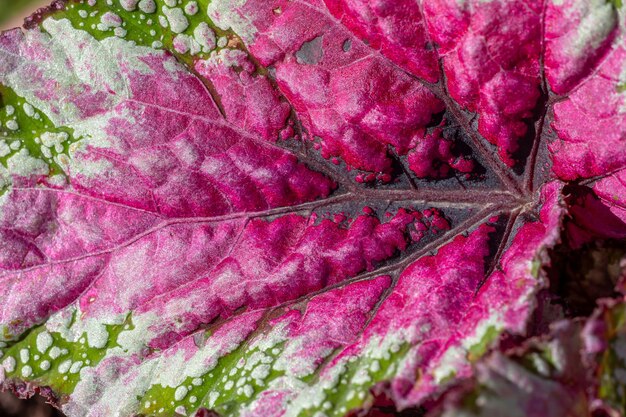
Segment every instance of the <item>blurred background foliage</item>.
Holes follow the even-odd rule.
[[[2,30],[14,27],[21,26],[24,18],[29,15],[37,9],[51,3],[53,0],[0,0],[0,28]]]
[[[21,400],[14,396],[8,393],[0,393],[0,417],[63,417],[63,415],[57,410],[45,403],[45,400],[41,397],[37,395],[27,400]]]

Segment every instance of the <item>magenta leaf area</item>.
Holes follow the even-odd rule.
[[[27,19],[25,27],[0,34],[0,385],[25,397],[39,391],[70,417],[190,416],[297,417],[387,416],[404,409],[439,415],[510,416],[513,408],[528,416],[590,416],[593,411],[624,412],[626,367],[623,306],[626,224],[626,30],[621,1],[588,0],[374,0],[59,0]],[[570,254],[580,268],[569,267],[563,254]]]

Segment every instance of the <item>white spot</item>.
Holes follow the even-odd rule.
[[[251,398],[254,393],[254,390],[252,386],[248,384],[243,387],[243,391],[246,396],[246,397]]]
[[[78,13],[81,18],[83,18],[83,19],[88,17],[88,12],[86,10],[80,9]]]
[[[51,363],[47,360],[45,360],[40,363],[40,368],[45,371],[49,370],[51,365]]]
[[[10,373],[14,372],[16,365],[16,359],[11,356],[7,356],[2,363],[3,369],[4,367],[5,371]]]
[[[189,25],[189,21],[185,16],[182,9],[178,8],[171,8],[163,7],[163,12],[167,18],[172,32],[177,33],[181,33],[185,31]]]
[[[234,385],[234,382],[232,380],[228,380],[224,386],[224,389],[227,390],[227,391],[232,389]]]
[[[177,3],[177,1],[175,0],[165,0],[165,4],[170,7],[175,7]]]
[[[231,29],[241,36],[242,40],[247,43],[252,43],[256,35],[257,31],[252,21],[240,13],[240,8],[246,4],[248,0],[212,0],[209,5],[207,11],[208,15],[215,24],[223,30],[227,30]]]
[[[167,28],[168,26],[168,22],[166,18],[164,16],[160,15],[159,14],[158,19],[160,24],[163,28]]]
[[[14,114],[15,110],[14,106],[10,105],[7,105],[5,109],[6,109],[6,112],[7,116],[12,116]]]
[[[40,137],[42,144],[48,147],[53,147],[58,144],[61,144],[69,138],[68,134],[64,132],[55,133],[51,132],[45,132]]]
[[[35,113],[34,107],[30,104],[28,103],[24,103],[23,106],[24,111],[28,117],[33,117]]]
[[[209,401],[208,403],[209,407],[213,407],[215,404],[215,403],[220,395],[220,393],[215,391],[211,391],[209,395]]]
[[[139,0],[120,0],[120,5],[127,11],[134,11],[136,8]]]
[[[58,367],[58,372],[62,374],[63,374],[67,373],[72,365],[72,361],[68,359],[68,360],[63,361]]]
[[[188,391],[187,387],[183,386],[179,386],[175,391],[174,398],[176,401],[180,401],[185,398],[186,394],[187,396]]]
[[[191,16],[195,15],[198,11],[198,6],[196,1],[191,1],[185,6],[184,10],[186,14]]]
[[[174,48],[178,53],[183,54],[189,52],[193,55],[199,52],[200,48],[199,44],[190,36],[185,34],[179,34],[174,38],[173,43]]]
[[[95,321],[89,321],[86,326],[87,339],[89,347],[100,349],[106,346],[108,339],[109,335],[104,324],[99,323]]]
[[[115,36],[122,38],[126,36],[127,32],[127,30],[121,27],[118,27],[114,29],[114,32]]]
[[[258,380],[263,380],[269,376],[271,369],[270,365],[266,364],[261,364],[256,367],[251,373],[251,377]]]
[[[51,347],[53,343],[53,339],[51,335],[46,331],[43,331],[37,335],[36,342],[37,349],[40,353],[44,353]]]
[[[71,366],[69,370],[70,373],[73,374],[78,373],[82,367],[83,366],[83,362],[81,361],[75,361]]]
[[[192,380],[192,384],[196,386],[200,386],[202,383],[202,379],[200,378],[195,378]]]
[[[10,130],[15,131],[19,129],[19,126],[16,120],[8,120],[6,123],[7,128]]]
[[[225,37],[220,37],[217,43],[218,47],[223,48],[227,45],[228,41],[229,40]]]
[[[350,391],[350,393],[349,391],[347,396],[346,394],[346,400],[351,401],[354,399],[355,392],[354,391]]]
[[[355,374],[352,380],[352,384],[362,385],[366,384],[371,381],[371,379],[366,369],[359,369]]]
[[[20,361],[23,363],[27,363],[29,360],[30,355],[29,354],[29,349],[25,348],[23,349],[21,349],[19,353],[20,353]]]
[[[25,378],[29,377],[32,373],[32,368],[29,366],[24,366],[21,371],[22,376]]]
[[[120,16],[112,12],[107,12],[102,15],[100,24],[98,25],[98,29],[104,31],[116,27],[120,27],[122,23],[122,20]]]
[[[216,37],[214,32],[209,26],[206,22],[201,22],[194,30],[194,37],[197,43],[202,47],[204,52],[214,49],[216,45]]]
[[[53,346],[50,350],[49,354],[50,358],[54,359],[58,358],[61,354],[61,349],[56,346]]]
[[[187,414],[186,410],[184,406],[179,406],[175,408],[175,412],[182,415],[186,416]]]
[[[140,0],[138,5],[140,10],[145,13],[154,13],[156,10],[156,5],[154,0]]]
[[[11,149],[9,145],[4,140],[0,140],[0,157],[3,157],[11,153]]]

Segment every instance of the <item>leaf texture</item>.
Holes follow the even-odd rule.
[[[337,416],[368,412],[383,391],[399,409],[434,405],[431,411],[451,415],[465,406],[456,401],[472,389],[488,404],[466,415],[493,415],[514,403],[539,415],[565,415],[561,406],[575,405],[578,415],[587,415],[600,400],[619,410],[624,399],[608,381],[619,380],[605,356],[600,369],[596,357],[607,350],[584,350],[582,323],[555,324],[550,337],[528,341],[517,354],[488,353],[506,337],[526,339],[542,303],[552,251],[560,245],[578,249],[602,240],[623,243],[626,238],[626,63],[624,12],[616,2],[572,0],[555,1],[261,0],[89,0],[56,2],[28,19],[25,27],[0,34],[0,383],[24,396],[40,389],[71,417],[204,415],[210,410],[224,416],[260,417]],[[605,371],[601,391],[588,391],[598,380],[570,382],[591,369]],[[566,350],[567,359],[544,373],[550,350]],[[523,380],[533,387],[531,396],[520,396]],[[584,328],[602,321],[598,312]]]

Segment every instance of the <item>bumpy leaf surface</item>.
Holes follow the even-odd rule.
[[[547,389],[504,355],[480,360],[503,334],[524,338],[547,280],[542,271],[549,265],[549,250],[565,241],[575,249],[600,239],[626,240],[626,30],[620,2],[600,0],[441,0],[79,0],[57,2],[28,19],[24,28],[0,35],[0,381],[3,387],[25,395],[40,389],[71,417],[206,415],[209,409],[227,417],[339,416],[371,407],[377,394],[384,391],[398,408],[422,406],[462,379],[473,378],[492,385],[504,371],[518,372],[545,398],[562,393],[588,412],[590,404],[578,401],[578,387]],[[572,379],[578,368],[568,363],[555,369],[554,378]],[[569,326],[555,337],[579,337]]]

